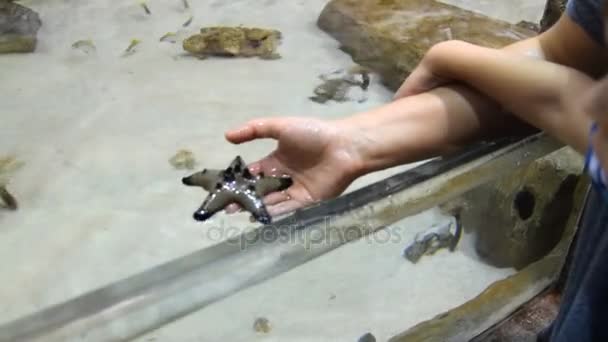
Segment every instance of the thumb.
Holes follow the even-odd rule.
[[[250,121],[240,127],[230,130],[225,133],[225,138],[232,143],[238,144],[258,139],[268,138],[277,139],[281,133],[281,128],[283,125],[283,118],[259,118]]]

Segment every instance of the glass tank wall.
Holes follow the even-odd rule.
[[[315,25],[327,0],[145,1],[84,1],[17,1],[38,13],[41,20],[35,52],[0,54],[0,111],[2,118],[0,147],[0,177],[19,203],[18,210],[0,210],[0,251],[4,281],[0,293],[3,310],[0,325],[31,314],[183,256],[209,247],[258,227],[245,212],[229,215],[222,212],[202,224],[191,217],[206,195],[205,191],[184,187],[180,178],[202,168],[224,168],[239,154],[248,164],[265,156],[276,147],[272,140],[235,145],[226,142],[223,132],[254,118],[265,116],[306,116],[325,119],[341,118],[390,102],[392,94],[372,71],[369,86],[349,89],[347,98],[327,100],[322,75],[334,77],[354,65],[350,55],[340,50],[340,43]],[[448,225],[454,219],[436,208],[405,218],[370,236],[356,240],[270,280],[244,290],[136,339],[140,341],[251,341],[259,337],[275,341],[353,341],[370,331],[381,341],[474,298],[494,282],[517,272],[514,267],[494,267],[480,260],[464,237],[454,252],[443,249],[415,264],[402,257],[405,247],[430,228]],[[192,56],[181,42],[205,26],[242,26],[280,30],[281,42],[274,53],[246,58]],[[520,21],[539,21],[545,1],[484,1],[464,0],[449,3],[515,24]],[[367,175],[357,180],[347,189],[348,193],[417,165],[410,164]]]

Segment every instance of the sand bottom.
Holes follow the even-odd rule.
[[[222,132],[255,117],[300,115],[323,118],[336,118],[372,108],[390,100],[391,94],[373,77],[367,102],[320,105],[309,100],[320,74],[351,66],[350,57],[338,50],[338,44],[314,25],[326,0],[276,0],[190,1],[191,13],[181,8],[181,1],[148,0],[152,15],[148,17],[135,1],[84,1],[21,1],[40,13],[43,23],[35,54],[0,56],[0,110],[3,114],[0,155],[14,155],[26,164],[13,176],[10,187],[22,205],[17,212],[0,211],[0,257],[4,261],[1,270],[5,281],[0,287],[3,323],[216,243],[223,237],[209,236],[211,228],[228,224],[240,231],[253,228],[246,214],[220,215],[202,225],[191,220],[191,212],[202,201],[204,194],[184,188],[179,179],[187,172],[174,170],[167,160],[182,148],[192,151],[201,167],[222,167],[239,153],[249,162],[262,157],[275,147],[271,140],[236,146],[225,143]],[[256,338],[252,328],[255,317],[266,316],[274,327],[264,340],[315,341],[353,340],[369,330],[382,339],[470,299],[494,281],[513,272],[487,267],[466,253],[444,251],[413,266],[399,255],[413,235],[443,218],[434,210],[404,220],[391,232],[401,237],[391,242],[359,240],[273,280],[247,290],[152,333],[140,340],[195,341],[250,341]],[[238,59],[199,59],[182,56],[181,45],[158,41],[168,31],[177,31],[192,13],[194,19],[187,32],[209,25],[245,25],[277,28],[284,33],[280,60]],[[349,191],[410,167],[406,165],[360,178]],[[70,48],[76,40],[93,39],[97,50],[89,54]],[[133,56],[120,56],[134,37],[143,41]],[[543,7],[536,1],[538,14]]]

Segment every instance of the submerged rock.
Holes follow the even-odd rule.
[[[8,184],[13,173],[17,170],[23,166],[23,162],[18,161],[14,157],[10,156],[0,156],[0,208],[4,208],[12,210],[16,210],[18,207],[18,203],[14,195],[9,192],[8,188]]]
[[[263,317],[262,317],[255,319],[253,326],[254,331],[265,334],[270,332],[272,328],[270,323],[268,319]]]
[[[574,198],[576,187],[582,182],[583,158],[570,148],[564,148],[537,160],[527,167],[514,169],[511,175],[483,185],[464,194],[460,197],[443,205],[443,208],[462,206],[461,221],[464,230],[473,234],[475,251],[481,259],[495,267],[511,267],[521,269],[546,255],[560,240],[566,227],[567,220],[576,206]]]
[[[534,31],[453,6],[430,0],[332,0],[326,5],[317,21],[318,26],[340,42],[344,51],[350,54],[356,63],[370,68],[381,75],[384,83],[391,89],[396,90],[406,77],[419,62],[429,48],[435,44],[445,40],[456,39],[488,47],[498,48],[535,35]]]
[[[7,190],[6,186],[0,186],[0,199],[2,199],[2,205],[8,209],[12,210],[16,210],[18,207],[18,203],[14,196]]]
[[[308,97],[312,101],[323,104],[330,100],[338,102],[356,101],[360,103],[367,100],[366,92],[370,84],[370,80],[369,71],[364,68],[358,66],[343,70],[338,70],[327,74],[323,74],[318,77],[324,82],[318,86],[313,90],[314,96]],[[355,88],[360,90],[359,94],[354,93]]]
[[[81,40],[77,41],[72,44],[72,48],[81,51],[86,54],[91,54],[93,53],[97,50],[93,41],[89,39],[86,40]]]
[[[589,185],[588,181],[579,181],[572,193],[567,195],[565,200],[573,204],[567,208],[552,207],[552,209],[567,213],[554,225],[549,220],[544,230],[558,229],[559,233],[548,232],[550,240],[552,235],[558,235],[559,242],[548,251],[544,249],[545,257],[533,262],[511,276],[493,283],[477,296],[461,305],[418,324],[389,339],[390,342],[455,341],[479,341],[473,338],[501,321],[514,312],[518,311],[519,307],[558,281],[573,241],[574,234],[577,229],[584,200]],[[561,150],[554,155],[527,168],[527,183],[533,173],[543,170],[538,176],[549,176],[549,189],[556,189],[556,179],[562,178],[567,171],[569,162],[566,154],[572,156],[577,152]],[[503,206],[499,207],[492,202],[492,195],[478,197],[473,210],[500,211],[512,211],[511,207]],[[495,233],[495,228],[503,230],[503,222],[494,222],[492,217],[485,216],[477,219],[487,224],[478,226],[486,230],[488,235]],[[539,234],[530,229],[528,233],[532,239],[542,238],[543,234],[547,236],[546,232]],[[560,196],[553,191],[546,192],[545,202],[539,205],[544,208],[547,198]],[[517,183],[521,173],[509,178],[512,183]],[[529,341],[520,338],[507,341]],[[494,338],[482,341],[499,341]],[[528,220],[534,220],[535,213]],[[464,230],[468,228],[463,220]],[[532,211],[545,211],[539,208]],[[571,170],[576,174],[581,171]],[[479,203],[483,208],[477,209]]]
[[[197,163],[194,155],[191,151],[185,149],[181,149],[176,152],[176,154],[169,159],[169,163],[176,169],[181,170],[179,169],[184,169],[193,170]]]
[[[375,336],[371,333],[369,333],[369,332],[365,334],[358,339],[358,342],[376,342],[376,340]]]
[[[201,57],[211,56],[250,57],[259,57],[265,59],[277,59],[281,57],[276,51],[281,39],[281,31],[270,29],[239,27],[219,27],[206,27],[201,29],[200,33],[192,36],[183,41],[183,49],[192,54]]]
[[[516,24],[516,25],[523,28],[531,30],[536,32],[540,32],[540,25],[536,23],[527,21],[521,21]]]
[[[37,33],[42,24],[38,14],[32,10],[24,6],[20,5],[8,0],[0,0],[0,53],[25,53],[34,51],[37,44]]]

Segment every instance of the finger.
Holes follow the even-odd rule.
[[[268,207],[273,206],[291,199],[289,195],[284,192],[277,192],[267,195],[263,200],[264,204]],[[243,211],[243,207],[237,203],[231,203],[225,208],[225,212],[228,214],[238,213]]]
[[[268,213],[272,216],[276,216],[285,214],[291,212],[304,206],[301,202],[292,199],[290,200],[285,201],[278,203],[278,204],[267,207]]]
[[[230,130],[225,133],[225,138],[229,141],[235,144],[238,144],[257,139],[268,138],[278,139],[281,132],[281,127],[283,123],[283,118],[258,118],[260,119],[255,119],[248,122],[244,125],[235,129]]]
[[[268,194],[264,199],[264,203],[266,206],[270,206],[275,205],[282,202],[290,200],[292,198],[284,191],[280,192],[276,192]]]
[[[267,158],[264,158],[258,161],[254,162],[253,162],[247,166],[247,167],[252,174],[254,175],[258,175],[259,173],[263,171],[262,168],[262,162]]]

